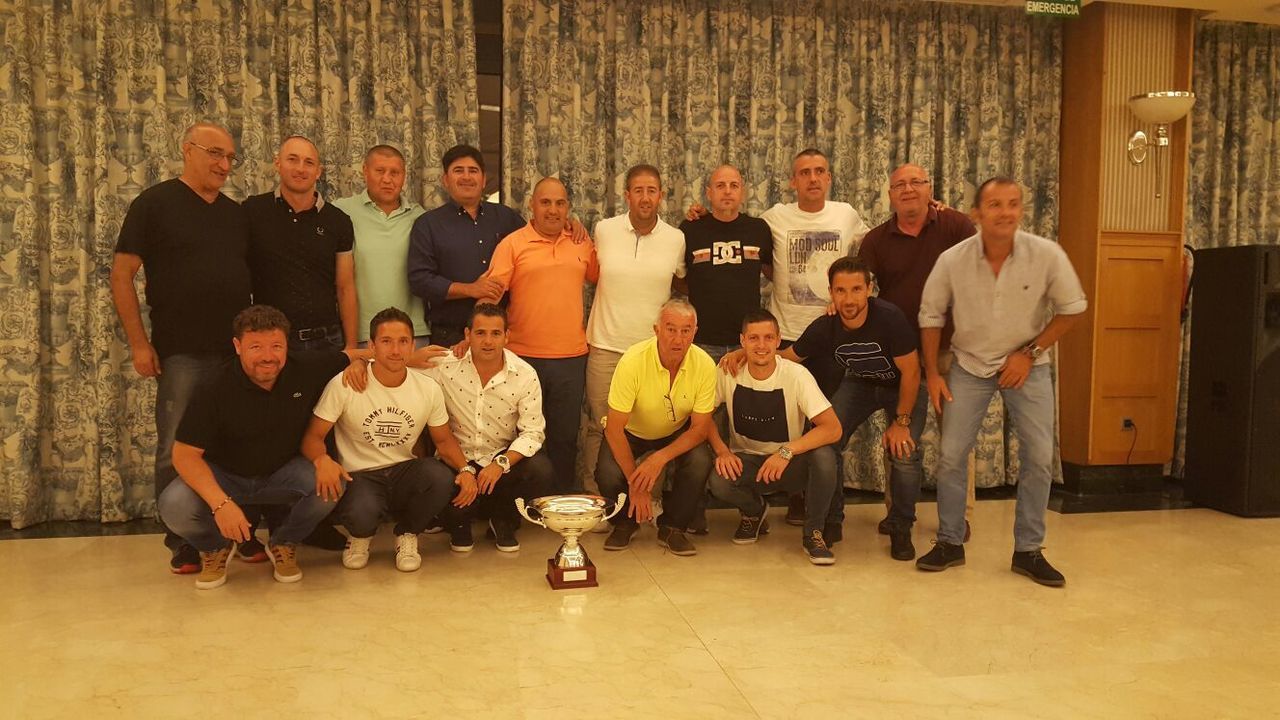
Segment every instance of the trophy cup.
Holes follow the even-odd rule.
[[[538,519],[531,517],[522,498],[516,498],[515,503],[518,511],[526,520],[557,532],[563,536],[564,541],[553,557],[548,559],[546,577],[552,589],[558,590],[597,586],[596,569],[577,539],[597,524],[612,517],[624,507],[626,494],[620,492],[613,512],[605,514],[606,498],[594,495],[567,495],[545,496],[529,501],[529,507],[537,514]]]

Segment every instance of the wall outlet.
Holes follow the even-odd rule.
[[[1135,427],[1133,420],[1130,418],[1126,417],[1122,419],[1122,430],[1133,430]]]

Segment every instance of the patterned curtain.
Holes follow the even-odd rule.
[[[1247,23],[1203,22],[1197,26],[1192,87],[1198,97],[1191,113],[1191,136],[1185,242],[1195,248],[1280,243],[1280,27]],[[1190,331],[1190,321],[1184,323],[1173,475],[1181,477],[1184,471]]]
[[[1061,63],[1060,21],[1027,17],[1022,9],[919,2],[868,2],[852,0],[507,0],[505,30],[503,198],[520,207],[538,178],[557,174],[572,191],[576,213],[587,223],[622,212],[621,190],[627,166],[650,161],[665,172],[667,220],[678,220],[687,204],[700,200],[708,172],[726,161],[742,167],[748,188],[745,210],[757,215],[776,202],[790,199],[787,183],[792,156],[807,145],[827,150],[833,164],[833,198],[851,202],[874,225],[889,216],[887,173],[908,160],[931,169],[939,199],[963,208],[979,182],[994,174],[1008,174],[1023,182],[1029,206],[1025,228],[1052,238],[1056,236]],[[1002,404],[996,398],[980,438],[976,467],[979,487],[1016,480],[1016,448],[1005,440]],[[845,457],[855,486],[881,490],[886,475],[882,455],[870,441],[881,429],[866,427],[856,435]],[[929,478],[937,459],[937,429],[931,418],[924,445]]]
[[[384,141],[405,149],[409,167],[408,191],[432,203],[439,175],[438,158],[448,146],[478,137],[471,0],[338,1],[330,0],[23,0],[0,3],[0,349],[0,515],[18,528],[49,519],[125,520],[153,513],[154,384],[133,373],[111,301],[109,278],[113,248],[127,206],[140,190],[180,172],[179,136],[188,124],[205,118],[228,126],[246,160],[223,189],[236,200],[276,185],[271,156],[284,135],[298,133],[314,138],[328,167],[321,190],[331,198],[363,189],[359,168],[366,147]]]

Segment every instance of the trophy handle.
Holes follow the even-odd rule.
[[[546,527],[542,521],[531,517],[527,510],[525,502],[523,498],[517,497],[515,500],[515,505],[519,514],[531,523],[541,526]]]
[[[601,522],[609,520],[619,512],[625,506],[626,498],[626,493],[619,493],[614,510],[607,515],[601,518]]]

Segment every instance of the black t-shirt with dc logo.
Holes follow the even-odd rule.
[[[851,330],[844,327],[839,315],[821,316],[810,324],[793,346],[796,354],[805,359],[805,364],[813,373],[824,393],[833,394],[846,374],[861,381],[884,386],[897,386],[902,375],[893,359],[918,350],[918,344],[914,331],[901,310],[891,303],[874,297],[868,299],[867,318],[862,326]]]
[[[768,225],[761,219],[741,214],[731,222],[724,222],[709,214],[695,221],[685,221],[679,226],[685,237],[685,260],[690,301],[698,313],[698,328],[695,342],[703,344],[736,346],[739,341],[742,318],[748,310],[760,308],[760,281],[762,265],[772,265],[772,237]]]

